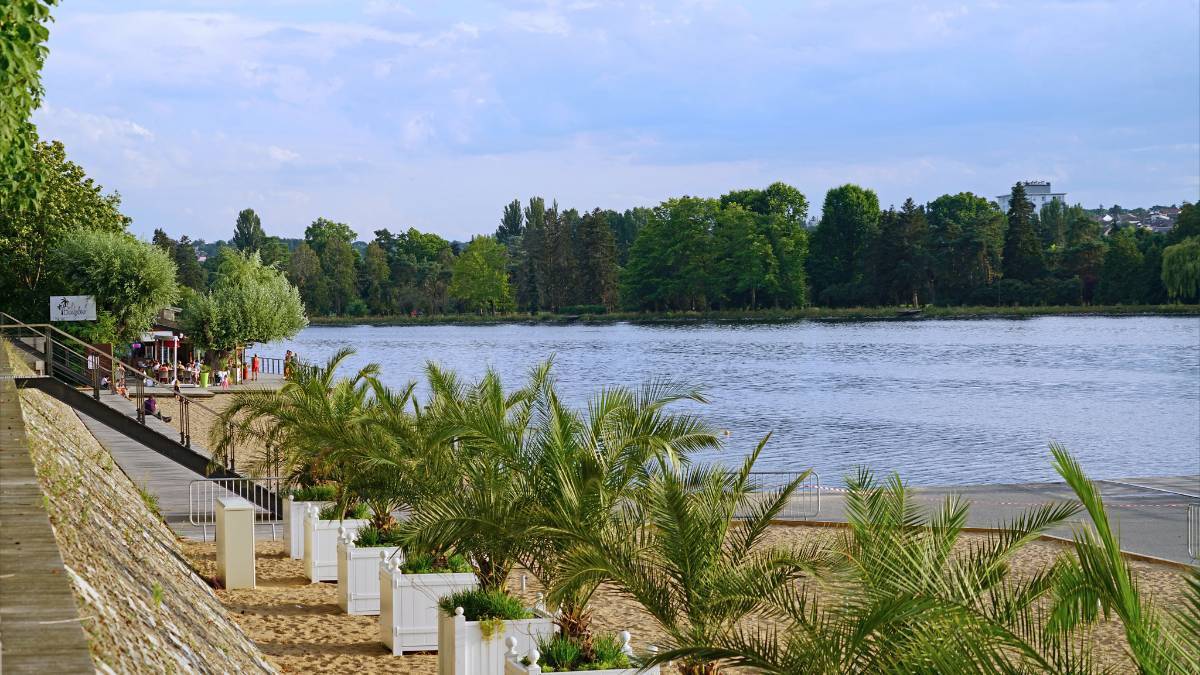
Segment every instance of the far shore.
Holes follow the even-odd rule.
[[[1172,304],[1166,305],[1066,306],[958,307],[927,306],[916,311],[911,307],[835,308],[808,308],[796,310],[730,310],[699,312],[620,312],[572,315],[544,312],[536,313],[456,314],[412,317],[405,315],[383,316],[330,316],[310,317],[310,324],[317,326],[371,325],[376,326],[539,324],[545,325],[635,323],[754,323],[810,320],[829,321],[875,321],[894,320],[1019,318],[1049,316],[1200,316],[1200,304]]]

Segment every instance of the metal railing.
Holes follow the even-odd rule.
[[[1188,553],[1191,559],[1195,560],[1200,559],[1200,502],[1194,502],[1187,505],[1187,541]]]
[[[780,520],[802,520],[815,518],[820,514],[821,487],[819,474],[813,470],[792,494],[787,504],[776,518]],[[756,492],[768,492],[782,489],[801,476],[805,472],[786,471],[782,472],[751,472],[751,482]]]
[[[219,498],[240,497],[254,504],[255,525],[270,525],[273,539],[276,539],[276,526],[282,524],[285,481],[278,477],[260,478],[221,478],[192,480],[189,485],[189,524],[202,528],[202,537],[207,540],[209,527],[215,527],[216,503]]]
[[[29,352],[36,352],[43,364],[44,375],[58,379],[77,388],[90,389],[94,398],[99,401],[105,389],[101,386],[102,378],[109,378],[107,393],[121,394],[135,405],[135,416],[139,423],[146,424],[145,399],[159,392],[153,388],[148,393],[143,370],[94,347],[50,324],[27,324],[4,312],[0,312],[0,335],[9,338]],[[220,423],[219,414],[201,403],[195,398],[183,393],[176,394],[164,386],[158,398],[171,398],[177,402],[179,410],[174,416],[158,415],[159,419],[170,426],[178,433],[180,445],[191,448],[193,429],[199,426],[210,428]],[[226,453],[224,468],[234,470],[236,448],[231,444]]]
[[[284,375],[284,358],[274,357],[267,357],[259,356],[260,374]],[[253,355],[246,355],[244,359],[244,364],[249,372],[252,367],[252,361]]]

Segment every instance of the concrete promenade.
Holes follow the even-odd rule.
[[[1200,474],[1169,477],[1141,477],[1098,481],[1107,512],[1119,532],[1123,550],[1177,562],[1195,564],[1187,551],[1187,504],[1200,502]],[[1011,520],[1030,507],[1057,501],[1078,502],[1064,482],[911,488],[913,497],[920,503],[931,509],[938,507],[948,494],[958,494],[970,503],[968,527],[994,527],[999,523]],[[826,490],[822,495],[820,515],[814,520],[844,521],[844,495]],[[1072,524],[1053,529],[1049,534],[1071,538]],[[1084,513],[1072,521],[1079,524],[1090,522]]]

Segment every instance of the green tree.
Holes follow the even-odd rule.
[[[266,241],[266,235],[262,227],[260,218],[253,209],[247,208],[239,212],[235,226],[235,230],[230,242],[232,246],[242,251],[261,251]]]
[[[809,242],[805,221],[808,211],[808,201],[798,189],[781,182],[775,182],[763,190],[750,189],[730,192],[720,198],[723,206],[737,204],[756,215],[758,220],[757,228],[769,244],[771,256],[768,265],[773,268],[771,281],[764,289],[765,295],[755,303],[786,307],[804,307],[808,299],[808,284],[806,266]]]
[[[306,242],[302,242],[290,258],[287,270],[287,278],[299,291],[307,308],[314,313],[321,310],[317,303],[322,300],[318,296],[321,271],[320,260],[315,252]]]
[[[916,205],[910,197],[904,203],[900,212],[890,209],[880,217],[880,229],[875,251],[874,277],[879,299],[886,304],[900,304],[911,302],[915,307],[920,305],[920,294],[925,292],[929,286],[931,273],[928,249],[929,228],[923,207]]]
[[[320,261],[321,272],[312,285],[311,296],[313,310],[320,313],[338,315],[346,314],[357,298],[358,256],[352,245],[356,235],[346,224],[319,218],[305,230],[305,241],[316,254]]]
[[[601,304],[610,310],[618,306],[619,296],[617,258],[616,247],[612,229],[608,226],[606,213],[598,209],[583,215],[579,224],[578,236],[577,277],[579,281],[579,295],[577,299],[580,304]]]
[[[927,214],[929,229],[928,243],[934,284],[934,299],[941,304],[961,304],[970,301],[977,290],[992,284],[1001,276],[1001,255],[1004,244],[1005,217],[989,200],[967,192],[951,195],[943,195],[929,204]]]
[[[48,287],[51,259],[69,234],[85,229],[107,232],[122,232],[131,220],[120,212],[120,196],[116,193],[106,195],[81,167],[68,160],[62,142],[35,143],[22,172],[38,175],[38,198],[22,208],[15,200],[0,206],[0,269],[0,292],[14,312],[36,319],[48,316]]]
[[[525,228],[521,241],[515,283],[519,306],[531,312],[535,312],[547,303],[546,297],[548,272],[545,265],[546,225],[546,212],[544,200],[540,197],[532,197],[524,210]]]
[[[45,175],[36,168],[36,135],[29,121],[32,113],[40,104],[43,91],[40,80],[40,71],[48,52],[45,43],[50,35],[46,25],[51,21],[50,8],[56,4],[57,0],[26,0],[21,2],[7,2],[0,6],[0,211],[15,212],[23,211],[41,197],[40,192]]]
[[[842,286],[851,289],[851,295],[865,284],[870,249],[878,232],[880,212],[878,198],[872,190],[849,184],[828,190],[822,209],[821,220],[811,238],[808,273],[814,297],[825,299],[823,295],[834,286]]]
[[[1200,300],[1200,236],[1194,236],[1166,248],[1162,254],[1162,262],[1161,279],[1171,299],[1186,302]]]
[[[1200,209],[1197,205],[1185,202],[1181,208],[1173,228],[1168,234],[1168,244],[1175,244],[1192,237],[1200,236]]]
[[[1037,232],[1033,204],[1027,199],[1024,185],[1018,182],[1012,189],[1007,217],[1008,221],[1003,254],[1004,277],[1029,283],[1043,276],[1046,270],[1041,240]]]
[[[362,283],[363,295],[370,312],[374,314],[386,314],[391,312],[392,308],[390,301],[391,291],[391,283],[390,268],[388,263],[387,254],[377,241],[373,241],[367,246],[362,265]]]
[[[522,212],[520,200],[514,199],[513,201],[505,205],[500,224],[495,234],[496,240],[509,247],[513,240],[521,236],[523,231],[523,225]]]
[[[763,230],[761,219],[738,203],[730,203],[719,211],[714,229],[714,242],[717,265],[715,272],[719,279],[720,295],[732,304],[752,309],[758,308],[760,297],[769,297],[777,293],[779,282],[779,265],[770,242]]]
[[[210,351],[212,363],[229,351],[247,343],[264,343],[292,337],[307,325],[303,302],[298,291],[279,270],[262,264],[257,251],[240,252],[224,246],[220,251],[217,274],[208,293],[185,293],[181,320],[185,332],[193,337],[197,344]]]
[[[180,285],[196,291],[204,291],[207,287],[207,271],[200,265],[194,243],[185,235],[181,236],[174,249],[174,258],[177,270],[177,279]]]
[[[1104,304],[1139,304],[1145,293],[1145,280],[1142,273],[1143,256],[1138,247],[1135,234],[1131,228],[1123,228],[1113,232],[1104,260],[1097,296],[1098,300]]]
[[[574,302],[578,296],[578,265],[576,261],[574,235],[579,219],[578,212],[572,209],[560,212],[556,201],[545,212],[545,225],[541,264],[545,272],[541,293],[548,308],[553,311]]]
[[[92,335],[92,340],[122,342],[135,340],[140,333],[148,329],[158,312],[175,301],[179,293],[174,262],[168,253],[156,246],[139,241],[127,233],[82,229],[67,234],[55,250],[53,264],[66,292],[95,296],[98,314],[102,312],[112,318],[113,334],[108,336]]]
[[[700,311],[707,309],[713,297],[719,296],[715,275],[713,231],[721,208],[719,200],[688,197],[667,200],[656,207],[634,243],[622,279],[622,296],[626,305],[635,309]]]
[[[453,275],[449,290],[450,295],[463,303],[469,311],[493,312],[511,309],[513,302],[507,275],[507,254],[505,248],[494,237],[478,236],[473,238],[454,264]]]
[[[267,236],[264,241],[259,251],[263,264],[274,266],[280,269],[287,269],[290,255],[288,245],[278,237],[271,236]]]

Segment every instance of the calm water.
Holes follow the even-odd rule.
[[[701,387],[712,402],[700,410],[715,426],[731,430],[726,449],[713,457],[733,463],[768,432],[774,432],[757,468],[783,470],[813,467],[829,485],[862,464],[880,471],[899,471],[908,482],[927,485],[1054,480],[1047,444],[1056,439],[1075,451],[1094,478],[1200,473],[1200,318],[1154,318],[1051,317],[1019,320],[833,323],[811,322],[768,325],[610,326],[544,326],[312,327],[289,342],[263,347],[261,353],[279,357],[289,347],[308,360],[321,360],[343,345],[359,350],[350,365],[379,361],[389,384],[421,379],[422,364],[430,359],[475,377],[490,365],[515,385],[534,363],[553,355],[562,394],[578,405],[603,384],[636,384],[653,377],[670,377]]]

